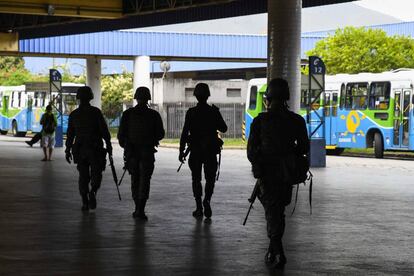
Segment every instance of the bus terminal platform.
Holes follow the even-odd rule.
[[[98,209],[85,214],[80,211],[81,201],[78,191],[76,166],[66,164],[63,149],[55,149],[53,162],[41,162],[42,154],[40,147],[29,148],[21,139],[0,136],[0,275],[233,275],[412,275],[414,271],[414,161],[328,156],[326,168],[314,169],[313,214],[309,215],[308,187],[301,186],[295,214],[290,216],[293,203],[286,210],[287,225],[284,240],[288,262],[283,273],[267,269],[264,263],[264,255],[268,246],[263,208],[257,200],[245,227],[242,222],[249,206],[248,199],[255,183],[244,150],[227,150],[223,152],[221,171],[212,200],[213,217],[211,221],[197,221],[191,214],[195,206],[192,196],[190,172],[186,164],[178,174],[178,149],[160,148],[156,156],[156,168],[152,179],[150,197],[147,208],[148,222],[135,221],[131,215],[134,206],[131,196],[129,175],[126,176],[120,187],[122,198],[119,202],[109,166],[105,172],[102,186],[97,195]],[[122,173],[122,150],[114,143],[114,158],[119,178]]]

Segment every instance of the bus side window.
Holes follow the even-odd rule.
[[[366,109],[367,107],[368,87],[368,83],[349,83],[346,88],[346,103],[345,107],[348,109]]]
[[[257,86],[252,86],[250,90],[249,108],[249,110],[255,110],[257,105],[257,95],[258,90]]]
[[[395,92],[395,98],[394,96],[395,100],[393,101],[395,101],[394,110],[394,117],[399,117],[400,115],[400,108],[401,96],[401,92],[397,91],[399,92]]]
[[[338,108],[338,92],[337,94],[336,92],[332,94],[332,116],[335,117],[337,116]]]
[[[340,103],[340,107],[342,110],[345,106],[346,93],[345,84],[342,84],[341,87],[340,98],[341,96]]]
[[[372,82],[370,88],[369,108],[373,110],[388,110],[390,101],[390,83],[388,82]]]
[[[301,100],[300,105],[301,109],[306,109],[308,106],[308,90],[304,89],[302,89],[301,92]]]
[[[22,92],[18,92],[18,102],[17,107],[22,107]]]
[[[10,98],[11,96],[10,105],[9,103],[10,108],[13,108],[14,106],[14,101],[15,95],[14,97],[15,93],[16,92],[12,92]]]
[[[329,117],[330,115],[330,94],[328,93],[326,93],[324,97],[324,112],[326,117]]]

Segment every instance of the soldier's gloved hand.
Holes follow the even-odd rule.
[[[71,164],[72,159],[72,155],[70,151],[66,151],[65,154],[65,158],[68,163]]]
[[[185,153],[182,151],[180,151],[179,158],[178,158],[181,163],[185,162],[186,157],[185,159]]]
[[[107,145],[107,149],[108,155],[112,156],[113,150],[113,149],[111,145]]]

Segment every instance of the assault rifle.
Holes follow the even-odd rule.
[[[116,186],[119,199],[121,202],[121,197],[118,185],[118,178],[116,172],[112,155],[107,155],[109,156],[109,160],[112,173],[113,177],[113,179],[115,183]]]
[[[250,212],[253,207],[253,205],[258,195],[260,187],[260,184],[261,180],[259,179],[257,180],[252,193],[249,199],[248,200],[250,204],[248,211],[243,223],[243,227],[245,225],[249,216]]]
[[[179,172],[182,166],[185,162],[187,156],[188,156],[190,152],[190,148],[188,145],[184,153],[184,159],[179,166],[177,170],[177,172]]]

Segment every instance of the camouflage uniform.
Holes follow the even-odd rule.
[[[82,197],[89,193],[89,182],[91,185],[91,191],[96,193],[100,187],[102,179],[102,171],[105,170],[107,150],[112,151],[110,134],[106,123],[101,111],[97,108],[86,103],[83,103],[70,114],[68,124],[66,146],[66,152],[69,153],[72,151],[74,161],[77,165],[79,173],[79,190]],[[104,148],[102,138],[105,142],[108,149]]]
[[[277,244],[273,245],[278,248],[283,255],[283,248],[281,244],[281,240],[283,236],[285,227],[285,206],[291,203],[292,189],[292,183],[288,183],[285,179],[289,177],[283,173],[282,163],[283,159],[294,153],[305,154],[309,151],[309,142],[305,122],[302,117],[285,109],[280,110],[271,110],[261,114],[253,120],[249,137],[247,151],[248,158],[252,165],[254,177],[261,179],[259,198],[265,210],[265,215],[267,223],[267,233],[269,238]]]
[[[202,186],[201,182],[202,176],[202,168],[204,164],[204,172],[206,181],[205,190],[205,199],[210,200],[214,190],[217,169],[218,165],[217,158],[220,148],[217,131],[223,132],[227,132],[227,126],[218,108],[214,106],[211,106],[206,103],[198,103],[197,106],[189,109],[186,114],[185,121],[180,141],[180,152],[184,152],[187,142],[190,146],[191,150],[189,160],[189,164],[192,174],[192,182],[193,194],[196,199],[202,197]]]
[[[163,126],[162,120],[158,112],[150,108],[146,105],[138,105],[125,111],[122,116],[118,135],[118,139],[121,147],[125,149],[125,154],[127,168],[131,176],[131,183],[132,196],[137,206],[144,205],[149,197],[150,185],[150,180],[154,170],[154,164],[155,160],[154,153],[156,152],[155,147],[158,146],[160,140],[164,138],[165,132]]]

